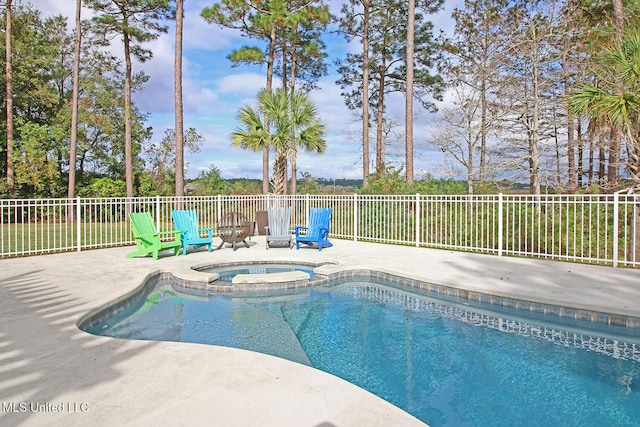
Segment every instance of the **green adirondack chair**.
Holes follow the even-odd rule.
[[[334,245],[328,240],[329,225],[332,208],[312,208],[310,211],[308,223],[307,227],[299,226],[295,226],[296,249],[299,249],[300,243],[308,245],[313,245],[314,243],[318,245],[318,250],[321,251],[323,247],[330,247]]]
[[[172,210],[171,214],[174,222],[175,228],[181,232],[180,237],[183,255],[187,255],[187,247],[190,246],[197,248],[204,246],[208,246],[208,252],[212,251],[213,227],[203,228],[199,228],[197,213],[195,210]]]
[[[181,244],[180,237],[180,231],[176,230],[164,232],[158,232],[153,219],[149,212],[143,212],[139,213],[129,213],[131,224],[132,233],[137,246],[137,250],[126,255],[127,258],[151,254],[156,261],[160,251],[171,249],[174,251],[174,255],[178,255]],[[173,240],[165,241],[161,241],[164,236],[173,236]]]

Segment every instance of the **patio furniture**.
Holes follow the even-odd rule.
[[[266,231],[265,227],[269,226],[268,219],[268,212],[266,211],[256,211],[256,217],[257,229],[258,235],[266,235]]]
[[[330,247],[334,245],[328,240],[328,235],[330,219],[332,208],[312,208],[310,211],[307,227],[297,226],[295,228],[296,249],[299,249],[300,243],[308,245],[313,245],[314,243],[318,245],[318,250],[321,251],[323,246]]]
[[[174,255],[178,255],[181,244],[180,237],[181,231],[177,230],[162,232],[157,231],[153,218],[149,212],[143,212],[139,213],[129,213],[132,233],[138,250],[126,255],[127,258],[130,258],[143,255],[152,254],[154,260],[157,260],[160,251],[172,249],[174,251]],[[162,237],[170,237],[174,240],[162,241]]]
[[[280,208],[269,208],[267,212],[268,216],[268,224],[265,228],[266,232],[266,249],[269,249],[272,245],[292,247],[292,237],[290,229],[291,207],[284,207]]]
[[[218,248],[219,249],[226,243],[230,243],[234,251],[237,250],[237,243],[242,242],[248,249],[250,245],[246,242],[246,238],[250,235],[251,227],[250,222],[243,213],[235,212],[231,212],[224,215],[218,222],[218,234],[222,241]]]
[[[212,252],[213,227],[204,228],[200,228],[198,223],[197,212],[194,210],[172,210],[171,215],[174,222],[175,228],[181,232],[180,237],[183,256],[187,254],[187,247],[192,246],[196,249],[203,246],[208,246],[208,252]]]

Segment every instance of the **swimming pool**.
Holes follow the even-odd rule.
[[[86,329],[90,333],[127,338],[193,342],[237,347],[270,354],[313,366],[343,378],[380,396],[433,426],[456,425],[500,426],[527,425],[640,425],[640,340],[635,331],[602,325],[597,333],[583,329],[594,324],[575,321],[572,326],[553,324],[547,316],[519,317],[520,312],[498,313],[480,305],[476,307],[408,292],[391,286],[385,281],[367,278],[358,280],[342,280],[274,296],[216,295],[195,298],[176,289],[170,280],[162,280],[142,298],[118,315]],[[624,331],[631,336],[619,336]]]

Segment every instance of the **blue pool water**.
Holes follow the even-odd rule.
[[[120,315],[92,328],[91,333],[124,338],[192,342],[238,347],[283,357],[332,373],[376,394],[433,426],[640,426],[640,340],[636,337],[616,338],[604,332],[597,333],[550,324],[545,320],[514,318],[486,310],[407,293],[375,282],[358,282],[311,288],[295,295],[244,298],[221,296],[195,299],[175,291],[169,283],[162,283],[146,298]]]

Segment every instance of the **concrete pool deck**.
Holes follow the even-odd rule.
[[[424,424],[381,399],[333,376],[305,366],[266,355],[230,348],[184,343],[121,340],[90,335],[76,328],[80,319],[141,285],[148,276],[160,271],[185,270],[194,265],[250,261],[335,262],[340,267],[359,267],[404,275],[440,284],[512,298],[640,317],[640,270],[623,269],[566,263],[357,242],[333,239],[334,246],[323,250],[274,248],[265,251],[264,237],[253,237],[255,245],[235,251],[225,248],[209,253],[201,250],[176,257],[166,255],[155,261],[149,257],[124,259],[132,247],[118,248],[0,260],[0,425],[51,426],[99,425],[104,426],[136,425],[175,426],[407,426]]]

